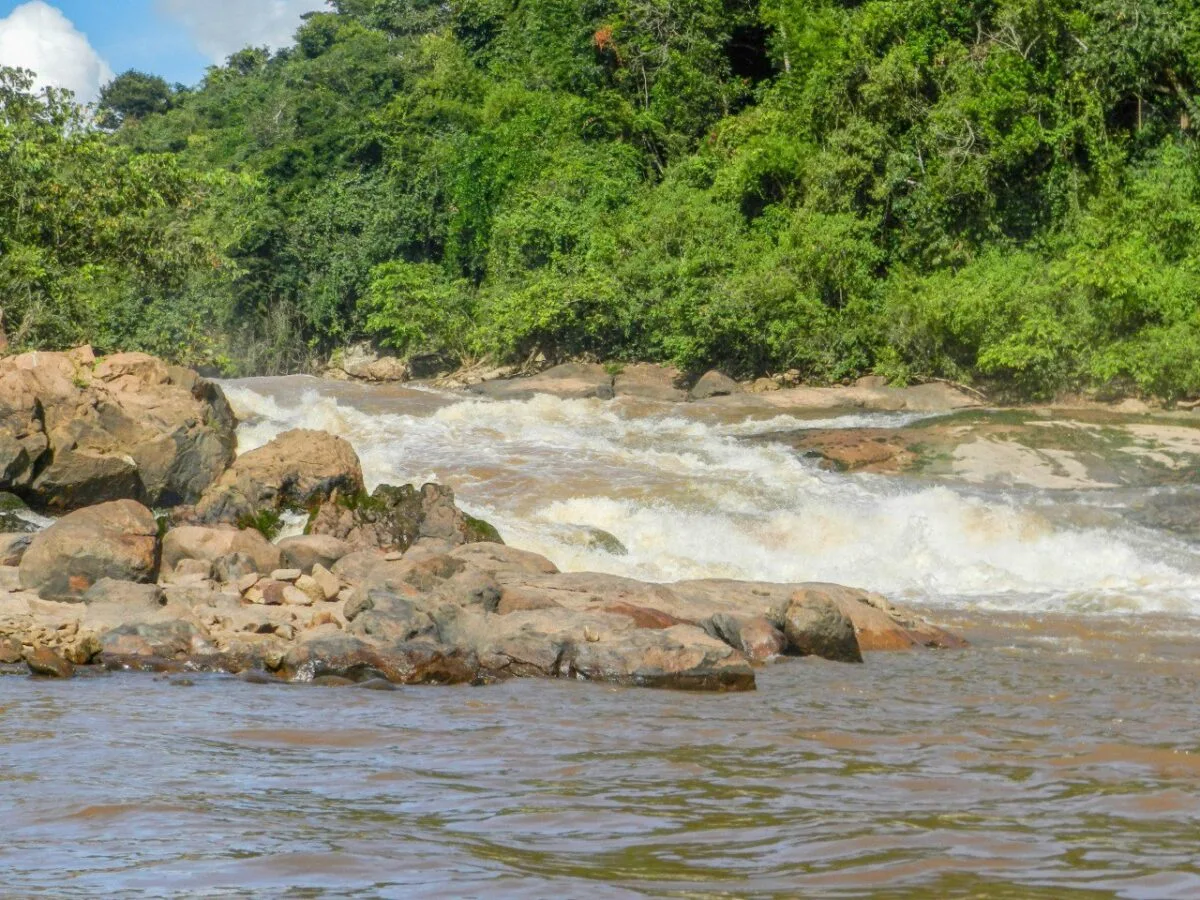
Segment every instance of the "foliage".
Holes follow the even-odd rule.
[[[288,50],[244,49],[210,70],[197,88],[169,92],[130,72],[106,88],[105,105],[123,121],[110,138],[88,131],[62,98],[12,100],[54,164],[5,149],[3,178],[20,182],[54,235],[59,216],[90,222],[103,250],[33,239],[27,220],[6,212],[2,274],[21,294],[22,341],[30,344],[98,334],[110,344],[186,350],[241,371],[293,370],[365,336],[406,353],[670,360],[692,371],[716,364],[739,376],[795,368],[812,380],[838,381],[871,371],[899,380],[933,376],[980,382],[1017,396],[1045,396],[1064,389],[1136,390],[1169,398],[1200,395],[1200,293],[1198,282],[1200,11],[1184,0],[520,0],[330,0],[329,11],[308,15]],[[48,186],[58,180],[83,197],[60,208]]]

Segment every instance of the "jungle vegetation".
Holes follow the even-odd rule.
[[[0,298],[9,343],[33,348],[91,341],[100,349],[138,348],[235,373],[300,370],[352,341],[370,339],[399,353],[522,360],[532,356],[671,361],[692,372],[715,365],[738,377],[792,369],[819,383],[875,372],[897,381],[938,376],[1036,398],[1064,390],[1135,391],[1171,400],[1200,394],[1200,7],[1189,0],[330,0],[329,11],[308,15],[287,50],[242,49],[190,88],[132,71],[110,83],[90,116],[60,93],[33,94],[27,73],[0,72]]]

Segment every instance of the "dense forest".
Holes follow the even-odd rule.
[[[328,11],[308,15],[287,50],[242,49],[191,88],[132,71],[106,86],[96,110],[78,110],[67,95],[32,91],[28,73],[0,69],[0,296],[9,345],[44,348],[90,341],[101,349],[139,348],[236,373],[301,370],[340,347],[366,337],[401,354],[439,353],[450,359],[594,356],[605,360],[671,360],[690,372],[714,365],[740,376],[792,369],[817,382],[874,372],[898,381],[941,376],[1027,397],[1084,389],[1179,397],[1200,395],[1200,7],[1188,0],[333,0]]]

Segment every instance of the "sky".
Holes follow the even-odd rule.
[[[0,65],[31,69],[38,73],[39,83],[72,89],[81,103],[95,100],[101,86],[117,74],[133,68],[161,76],[171,83],[196,84],[206,69],[242,47],[268,45],[275,48],[287,45],[305,12],[327,8],[325,0],[0,0]]]

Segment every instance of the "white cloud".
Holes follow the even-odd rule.
[[[216,62],[222,62],[231,54],[247,46],[267,46],[278,48],[290,44],[294,33],[301,23],[300,17],[307,12],[329,9],[325,0],[155,0],[159,10],[181,22],[191,33],[196,46]]]
[[[100,87],[114,77],[113,71],[94,49],[87,39],[60,10],[40,0],[32,0],[18,7],[6,18],[0,19],[0,65],[30,69],[37,73],[39,87],[48,85],[72,90],[80,102],[89,102],[97,98]]]

